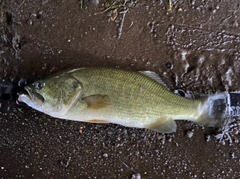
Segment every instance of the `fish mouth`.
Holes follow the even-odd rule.
[[[31,102],[31,104],[34,103],[36,105],[42,105],[44,102],[44,97],[40,94],[34,90],[31,90],[33,89],[29,86],[25,86],[23,91],[18,94],[19,98],[18,96],[18,101],[21,102],[26,103],[28,106]]]

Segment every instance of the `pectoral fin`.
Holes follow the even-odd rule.
[[[176,132],[177,126],[175,122],[172,118],[166,118],[164,119],[162,118],[160,119],[156,122],[146,127],[148,129],[153,130],[157,132],[165,133],[169,133]]]
[[[88,96],[83,98],[82,101],[85,101],[87,105],[88,108],[93,109],[97,109],[95,110],[104,108],[111,103],[110,102],[109,96],[105,95],[97,94],[95,95]]]

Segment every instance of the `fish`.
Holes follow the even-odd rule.
[[[176,132],[177,128],[176,120],[186,120],[210,127],[215,127],[222,123],[225,116],[225,93],[221,93],[210,96],[197,99],[186,98],[173,93],[163,81],[156,72],[148,71],[133,71],[116,68],[98,67],[83,67],[57,73],[46,78],[27,85],[24,88],[26,92],[20,93],[17,101],[25,103],[30,107],[34,109],[56,118],[85,122],[98,123],[112,123],[122,125],[127,127],[144,128],[162,133],[169,133]]]

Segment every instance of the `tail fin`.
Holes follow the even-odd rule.
[[[227,93],[217,93],[219,94],[215,94],[208,97],[203,101],[203,108],[200,110],[202,110],[201,115],[195,122],[209,127],[218,127],[222,125],[226,116],[227,116]]]

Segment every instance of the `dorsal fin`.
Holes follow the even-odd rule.
[[[140,73],[146,76],[147,76],[157,82],[163,85],[169,89],[170,89],[168,85],[161,79],[157,73],[150,71],[139,71]]]

